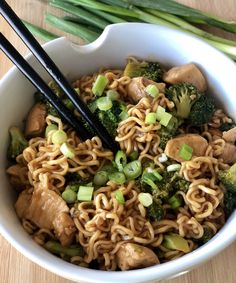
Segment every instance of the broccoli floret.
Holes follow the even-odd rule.
[[[156,183],[158,189],[152,192],[154,199],[166,201],[178,191],[181,190],[186,192],[188,190],[189,186],[190,183],[181,177],[178,173],[179,172],[169,172],[165,171],[161,174],[163,179],[157,182]]]
[[[73,186],[78,186],[86,184],[90,182],[91,181],[91,177],[89,178],[83,178],[77,173],[70,173],[66,174],[66,185]]]
[[[166,97],[174,102],[175,106],[175,114],[176,116],[184,119],[188,118],[189,114],[190,114],[191,108],[195,101],[199,99],[202,95],[195,86],[189,83],[180,83],[172,86],[167,89],[165,93]]]
[[[226,190],[232,192],[232,193],[236,193],[236,163],[233,165],[228,169],[223,171],[219,171],[218,176],[219,179],[224,186]]]
[[[10,146],[9,144],[7,155],[9,160],[15,160],[16,157],[23,152],[24,149],[28,146],[28,142],[21,131],[18,127],[12,127],[9,129],[10,139]]]
[[[157,62],[128,62],[128,63],[125,68],[124,72],[124,76],[129,76],[130,78],[137,77],[144,77],[150,80],[155,81],[161,81],[163,73],[159,63]]]
[[[147,206],[147,217],[151,220],[156,220],[161,221],[159,220],[163,219],[164,215],[164,210],[160,204],[158,202],[154,201],[153,202],[148,208]]]
[[[236,193],[233,193],[229,191],[228,191],[224,193],[224,209],[226,216],[232,215],[231,214],[236,208]]]
[[[214,114],[215,108],[214,102],[212,98],[208,96],[204,95],[202,95],[193,105],[190,112],[189,119],[190,123],[194,126],[199,126],[209,122]]]
[[[126,107],[122,102],[118,101],[113,101],[113,103],[112,108],[106,111],[99,110],[97,107],[96,112],[95,110],[94,114],[100,121],[107,130],[111,136],[115,137],[116,134],[116,130],[120,121],[124,118],[124,114],[126,110]]]
[[[176,192],[181,190],[185,192],[187,192],[190,183],[181,177],[178,173],[179,172],[169,172],[165,171],[161,173],[160,173],[162,178],[161,180],[155,177],[154,173],[157,171],[153,169],[149,167],[144,170],[143,174],[138,183],[137,186],[142,192],[147,192],[151,194],[152,194],[154,200],[159,203],[160,202],[168,202],[168,199],[173,196]],[[153,170],[153,172],[149,172],[152,171]]]
[[[35,100],[36,103],[40,103],[44,104],[46,108],[47,114],[57,117],[59,117],[59,115],[57,111],[48,101],[41,93],[37,92],[34,94]]]
[[[164,150],[166,145],[168,141],[172,138],[178,133],[178,129],[181,124],[184,121],[181,119],[179,119],[173,116],[167,126],[167,127],[162,126],[160,130],[158,130],[158,133],[160,138],[160,142],[159,146]]]
[[[206,243],[214,236],[214,232],[209,228],[208,227],[204,227],[204,232],[202,237],[196,240],[197,239],[192,239],[195,241],[200,245],[202,245]]]
[[[232,122],[231,123],[225,122],[226,123],[222,123],[220,127],[220,129],[223,133],[223,131],[227,131],[235,127],[236,127],[236,124]]]

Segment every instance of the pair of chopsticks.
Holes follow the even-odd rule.
[[[41,64],[63,91],[70,100],[81,115],[85,119],[102,141],[105,147],[109,148],[114,152],[118,151],[118,146],[101,123],[94,116],[89,109],[78,96],[75,90],[71,87],[69,83],[56,65],[29,31],[8,4],[4,0],[0,0],[0,13],[14,30],[38,60]],[[30,65],[4,36],[0,31],[0,48],[17,67],[31,82],[48,100],[55,108],[63,119],[75,129],[83,140],[91,138],[90,134],[83,125],[70,111],[61,101],[59,98],[50,88]]]

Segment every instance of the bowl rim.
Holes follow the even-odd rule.
[[[176,273],[183,272],[195,266],[204,262],[221,251],[233,242],[236,238],[236,230],[229,233],[227,233],[227,224],[216,234],[214,238],[204,245],[178,259],[157,266],[153,266],[141,269],[125,271],[108,271],[94,270],[72,265],[50,254],[51,261],[45,265],[45,260],[25,248],[26,247],[17,241],[17,237],[12,235],[7,227],[4,227],[0,222],[0,232],[3,236],[9,242],[19,251],[29,259],[50,271],[64,277],[75,281],[82,280],[96,283],[101,282],[145,282],[150,280],[163,279],[176,274]],[[115,32],[120,29],[125,31],[128,25],[135,29],[139,29],[143,26],[155,26],[156,29],[163,30],[171,35],[179,36],[198,45],[204,46],[208,51],[212,52],[219,57],[219,56],[236,71],[236,65],[231,59],[213,47],[196,37],[181,31],[162,26],[143,23],[123,23],[119,24],[113,24],[106,27],[100,37],[95,41],[87,45],[79,46],[74,45],[74,47],[83,52],[90,52],[100,46],[105,40],[109,33]],[[3,77],[0,81],[0,86],[10,78],[15,76],[18,71],[14,65]],[[46,49],[51,46],[67,41],[65,38],[59,38],[42,45]],[[236,227],[236,210],[229,218],[233,220]],[[24,57],[28,60],[33,57],[31,53]],[[63,270],[58,268],[59,265],[65,267]]]

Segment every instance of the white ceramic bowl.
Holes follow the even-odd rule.
[[[150,60],[156,60],[167,66],[174,66],[186,63],[193,62],[200,67],[207,79],[210,91],[214,94],[216,98],[232,117],[236,120],[236,104],[235,100],[236,86],[235,80],[236,74],[236,67],[235,63],[213,48],[198,39],[181,32],[158,26],[133,23],[135,24],[121,24],[108,26],[96,41],[88,45],[79,47],[72,44],[62,37],[45,45],[46,50],[71,82],[82,75],[92,73],[102,66],[109,67],[123,67],[127,57],[131,55]],[[109,272],[93,270],[79,267],[68,263],[52,255],[37,245],[23,229],[14,210],[16,196],[8,181],[5,171],[7,165],[6,156],[6,151],[8,144],[8,128],[12,125],[20,125],[33,102],[34,87],[30,84],[16,68],[12,68],[0,82],[0,188],[1,192],[0,203],[0,232],[14,247],[31,260],[52,272],[69,279],[79,282],[114,283],[116,282],[137,283],[164,279],[181,274],[202,263],[221,251],[236,239],[236,212],[233,213],[224,226],[211,241],[191,253],[171,262],[143,269],[123,272]],[[30,54],[27,59],[34,68],[49,82],[49,77]]]

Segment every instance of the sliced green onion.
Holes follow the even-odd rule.
[[[170,205],[172,209],[175,209],[181,207],[183,204],[183,199],[181,195],[177,194],[174,195],[167,201]]]
[[[138,198],[139,202],[145,207],[150,207],[148,206],[152,205],[153,201],[153,198],[151,194],[147,193],[139,193]]]
[[[126,182],[126,178],[124,174],[125,173],[120,172],[116,172],[108,175],[109,179],[109,180],[115,182],[117,184],[124,184]]]
[[[62,198],[68,203],[70,204],[75,202],[77,199],[77,193],[74,191],[70,189],[66,189],[62,194]]]
[[[73,184],[71,185],[67,185],[65,189],[66,190],[71,190],[77,193],[79,188],[79,185],[77,184]]]
[[[167,155],[163,153],[162,153],[160,157],[158,159],[160,163],[163,163],[167,161],[168,159]]]
[[[101,97],[97,99],[96,104],[97,102],[97,108],[98,106],[99,110],[106,111],[112,108],[112,102],[110,98],[108,97]]]
[[[104,75],[98,75],[98,77],[96,79],[92,88],[92,92],[97,96],[101,96],[103,94],[104,90],[106,87],[109,81]]]
[[[160,106],[158,106],[156,113],[156,118],[159,122],[163,117],[164,112],[165,114],[165,108],[164,108]]]
[[[118,92],[115,90],[108,90],[106,94],[108,98],[110,98],[113,102],[115,100],[119,100],[120,96]]]
[[[102,186],[106,184],[108,180],[108,173],[105,171],[100,171],[96,173],[93,180],[94,184],[94,185],[98,186]]]
[[[192,158],[193,150],[189,145],[185,144],[183,144],[179,152],[179,156],[183,159],[187,161],[191,159]]]
[[[122,121],[126,120],[129,116],[127,110],[128,109],[123,109],[121,113],[119,115],[120,120]]]
[[[83,248],[82,246],[75,245],[77,246],[65,247],[63,246],[58,242],[50,240],[44,244],[44,248],[50,252],[54,254],[60,255],[59,256],[63,254],[64,255],[71,257],[78,256],[83,257],[84,253]]]
[[[55,144],[62,144],[67,141],[67,136],[66,132],[65,132],[62,130],[57,130],[54,134],[53,132],[52,139],[52,143]]]
[[[114,164],[106,164],[102,167],[101,171],[105,171],[109,174],[114,173],[118,170],[112,165]]]
[[[115,163],[118,170],[118,171],[122,172],[124,167],[127,163],[127,158],[125,153],[121,150],[117,151],[115,158]]]
[[[91,201],[92,199],[94,188],[95,187],[89,186],[80,186],[77,194],[77,200],[80,201]]]
[[[172,164],[168,166],[167,167],[167,172],[171,172],[178,171],[181,169],[181,165],[179,164]]]
[[[179,234],[171,233],[172,234],[164,235],[164,240],[162,244],[165,248],[173,250],[177,250],[182,251],[186,253],[190,252],[190,248],[187,240],[180,236]]]
[[[123,171],[126,177],[130,180],[134,179],[138,177],[142,174],[142,166],[140,161],[139,160],[135,160],[133,161],[129,162],[131,163],[126,164]]]
[[[47,126],[45,130],[45,137],[47,138],[50,131],[54,130],[58,130],[58,129],[57,125],[53,124],[51,124]]]
[[[158,97],[159,93],[159,89],[154,85],[151,84],[149,85],[145,88],[145,90],[148,94],[149,95],[154,98]]]
[[[160,173],[153,169],[154,168],[149,167],[147,169],[146,167],[146,172],[147,172],[153,176],[153,180],[161,181],[163,178],[160,174]]]
[[[133,151],[129,156],[130,160],[132,161],[137,160],[139,155],[138,151]]]
[[[157,185],[155,184],[151,173],[144,173],[142,177],[142,181],[148,185],[154,190],[158,189],[157,188]]]
[[[156,113],[152,112],[151,112],[147,114],[145,118],[145,123],[148,124],[152,124],[156,123],[157,117]]]
[[[125,204],[125,199],[123,194],[122,191],[118,190],[115,192],[115,197],[119,204]]]
[[[73,148],[69,144],[65,142],[66,143],[64,143],[60,146],[60,150],[63,155],[68,158],[72,158],[71,159],[75,157],[75,152]]]
[[[171,121],[172,115],[169,113],[165,112],[164,114],[163,112],[163,115],[160,121],[160,124],[166,127],[169,123]]]
[[[80,89],[78,87],[74,89],[79,96],[80,94]]]

